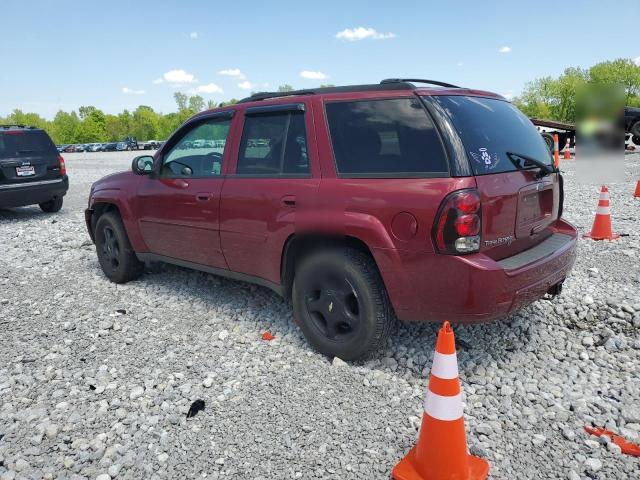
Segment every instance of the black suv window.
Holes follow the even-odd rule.
[[[283,112],[246,116],[240,147],[237,168],[237,174],[244,175],[276,176],[283,175],[309,175],[309,164],[304,116],[304,112],[294,111],[285,111]]]
[[[530,120],[512,104],[503,100],[481,97],[454,95],[456,96],[431,96],[434,100],[442,106],[449,116],[468,153],[474,173],[478,175],[513,171],[519,168],[535,168],[534,164],[523,166],[517,165],[508,157],[507,152],[526,156],[552,165],[552,159],[544,140]]]
[[[45,154],[58,155],[57,150],[47,133],[41,130],[28,130],[20,130],[0,131],[0,158],[11,158],[26,157]]]
[[[417,98],[401,98],[367,101],[334,102],[326,104],[326,111],[338,173],[349,176],[387,176],[391,177],[414,176],[444,176],[448,171],[446,157],[438,134],[431,119]]]
[[[213,118],[199,123],[185,133],[169,151],[163,157],[161,176],[173,178],[182,177],[208,177],[221,175],[221,169],[226,141],[229,131],[231,120],[223,120]]]

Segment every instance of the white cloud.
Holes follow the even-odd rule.
[[[162,78],[158,78],[154,80],[153,79],[153,84],[158,85],[158,84],[162,84],[164,81],[164,79]]]
[[[512,51],[511,47],[507,46],[503,46],[498,50],[500,54],[501,53],[510,53]]]
[[[145,94],[145,91],[143,90],[135,90],[127,87],[123,87],[122,89],[122,93],[127,94],[140,95]]]
[[[198,32],[194,32],[196,31],[189,33],[189,38],[193,40],[194,40],[198,38]]]
[[[634,65],[640,66],[640,56],[638,57],[637,57],[632,61],[636,64]]]
[[[247,80],[237,84],[238,87],[243,90],[249,90],[255,87],[256,86],[249,81]]]
[[[322,72],[318,71],[312,71],[304,70],[300,72],[300,76],[303,78],[307,79],[320,80],[328,78],[328,76]]]
[[[458,67],[462,67],[464,64],[462,62],[458,62],[457,65]]]
[[[167,72],[162,76],[163,80],[174,85],[195,83],[197,81],[194,76],[194,75],[189,73],[184,70],[180,69],[175,69]]]
[[[503,94],[502,96],[506,99],[510,101],[515,97],[511,91],[508,92]]]
[[[223,90],[217,85],[213,83],[210,83],[205,85],[201,85],[196,88],[190,90],[190,93],[203,93],[208,94],[219,93],[223,93]]]
[[[389,39],[397,36],[393,33],[381,33],[372,28],[357,27],[350,29],[348,28],[344,30],[337,33],[335,37],[339,39],[353,42],[354,41],[358,41],[366,39]]]
[[[246,78],[244,74],[237,68],[234,68],[230,69],[224,69],[217,72],[221,75],[230,76],[235,78],[242,79]]]

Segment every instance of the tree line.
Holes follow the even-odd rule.
[[[199,95],[189,96],[181,92],[177,92],[173,95],[177,105],[177,112],[163,114],[148,106],[142,105],[132,111],[126,110],[118,114],[108,114],[93,106],[82,106],[76,111],[67,112],[59,110],[52,120],[43,119],[38,113],[26,113],[18,108],[6,117],[0,117],[0,124],[13,124],[34,126],[46,130],[56,144],[70,144],[117,141],[131,135],[140,141],[151,140],[164,140],[185,121],[194,114],[203,110],[236,103],[236,99],[216,104],[213,100],[207,102]]]
[[[529,117],[569,122],[574,123],[580,106],[579,101],[582,92],[589,88],[593,91],[597,91],[598,86],[609,85],[616,85],[620,87],[620,101],[629,106],[640,107],[640,66],[631,59],[622,59],[600,62],[587,69],[571,67],[566,69],[561,75],[556,78],[549,76],[537,79],[527,84],[520,95],[513,99],[513,103]]]
[[[118,141],[132,135],[139,141],[154,140],[165,140],[183,123],[194,114],[204,110],[238,103],[237,99],[217,103],[211,100],[207,101],[199,95],[190,96],[181,92],[175,92],[174,97],[177,108],[176,112],[165,114],[156,111],[150,106],[141,105],[132,111],[126,110],[116,115],[108,114],[93,106],[82,106],[76,111],[67,112],[60,110],[51,121],[37,114],[16,109],[6,117],[0,117],[0,124],[26,125],[44,129],[51,137],[56,144],[73,144]],[[279,93],[295,90],[291,85],[285,84],[278,87]],[[333,86],[328,84],[320,86]]]

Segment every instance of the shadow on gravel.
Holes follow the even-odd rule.
[[[35,207],[6,208],[0,208],[0,221],[5,220],[30,220],[42,217],[43,218],[51,215],[41,211],[36,205]]]

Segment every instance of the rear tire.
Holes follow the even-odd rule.
[[[366,357],[383,346],[392,324],[394,317],[384,284],[373,260],[362,252],[351,248],[337,249],[338,248],[310,254],[302,263],[296,272],[293,284],[292,295],[294,314],[305,336],[311,345],[321,353],[330,357],[338,357],[344,360],[354,360]]]
[[[640,146],[640,135],[636,136],[634,136],[636,135],[632,136],[632,140],[635,145]]]
[[[63,197],[56,197],[46,202],[38,204],[43,212],[50,213],[55,213],[61,210],[63,203]]]
[[[635,138],[636,138],[640,139],[640,121],[637,121],[632,125],[630,129],[630,133],[635,137],[634,140],[634,143],[637,143],[636,142]]]
[[[144,263],[140,262],[136,256],[129,241],[123,224],[118,214],[111,212],[101,215],[96,223],[94,235],[98,259],[104,273],[113,283],[125,283],[129,281],[137,279],[142,273],[144,268]]]

